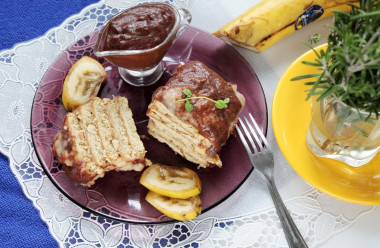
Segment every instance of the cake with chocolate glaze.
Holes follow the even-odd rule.
[[[148,133],[160,141],[160,142],[165,143],[175,152],[179,154],[188,160],[202,167],[210,167],[215,166],[222,167],[222,163],[219,156],[219,152],[228,139],[236,124],[238,115],[245,103],[245,98],[237,90],[237,85],[230,82],[225,81],[222,77],[202,63],[197,61],[192,61],[178,67],[177,71],[169,81],[165,85],[158,88],[154,93],[152,97],[152,101],[148,107],[147,114],[149,118],[148,129]],[[185,107],[186,101],[182,100],[186,97],[184,94],[185,89],[191,92],[192,96],[197,97],[189,100],[192,106],[191,112]],[[208,99],[218,100],[228,98],[229,101],[226,108],[219,109],[214,102]]]

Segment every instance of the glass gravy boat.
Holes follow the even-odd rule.
[[[188,10],[181,8],[177,8],[169,4],[163,3],[148,3],[131,7],[144,6],[148,7],[156,4],[165,5],[173,11],[175,18],[175,22],[173,27],[165,40],[153,48],[137,50],[104,50],[106,39],[108,26],[113,19],[129,9],[123,11],[106,22],[104,26],[100,29],[96,43],[94,47],[94,54],[99,57],[103,57],[111,63],[117,66],[121,77],[128,83],[135,86],[145,86],[153,84],[161,77],[165,69],[164,66],[163,58],[177,36],[182,33],[182,32],[191,21],[192,16]]]

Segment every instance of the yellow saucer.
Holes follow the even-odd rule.
[[[312,186],[329,195],[338,199],[354,203],[369,205],[380,205],[380,153],[376,155],[372,161],[365,165],[355,168],[338,161],[330,159],[317,157],[308,149],[305,139],[310,121],[311,117],[310,101],[305,102],[307,88],[302,81],[290,81],[290,79],[298,75],[310,73],[316,71],[313,67],[302,64],[303,60],[313,61],[315,57],[314,51],[310,50],[301,56],[289,66],[281,78],[277,86],[272,103],[272,123],[275,136],[279,146],[282,152],[289,163],[300,176]],[[317,50],[322,49],[326,45],[322,45],[316,48]]]

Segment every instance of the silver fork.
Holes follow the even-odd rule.
[[[290,215],[280,196],[275,184],[273,176],[274,168],[274,162],[273,155],[268,142],[251,114],[249,113],[251,124],[245,116],[244,118],[245,124],[239,117],[240,124],[245,134],[245,136],[240,128],[236,126],[237,131],[242,142],[248,154],[254,168],[266,182],[270,192],[285,234],[289,247],[296,248],[307,247],[307,245]],[[253,153],[245,137],[246,136],[254,151]]]

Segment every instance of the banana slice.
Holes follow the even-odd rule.
[[[101,85],[104,81],[106,77],[106,73],[102,65],[96,60],[86,56],[84,56],[73,65],[65,79],[63,87],[62,98],[63,103],[67,111],[71,111],[80,105],[85,103],[97,95],[99,91]]]
[[[158,210],[162,213],[171,218],[178,220],[185,221],[193,219],[197,217],[201,213],[202,207],[201,200],[198,195],[187,199],[180,199],[172,198],[158,194],[152,191],[149,191],[145,199]]]
[[[197,174],[193,171],[187,168],[183,168],[158,164],[153,164],[144,171],[141,176],[140,183],[150,190],[162,195],[174,198],[184,199],[198,195],[201,191],[201,182]]]

